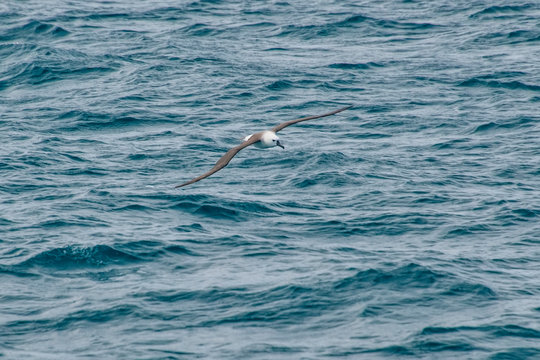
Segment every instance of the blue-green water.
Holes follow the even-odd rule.
[[[219,1],[108,1],[10,0],[0,3],[0,358],[11,359],[457,359],[539,359],[540,353],[540,5],[534,1]],[[356,107],[337,115],[292,126],[279,133],[287,149],[244,149],[225,169],[200,182],[175,191],[173,187],[210,169],[220,156],[247,135],[291,119],[330,111],[351,103]]]

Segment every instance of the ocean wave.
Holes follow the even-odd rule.
[[[275,36],[279,37],[290,36],[300,37],[304,39],[312,39],[322,37],[335,36],[349,28],[357,28],[362,27],[365,31],[365,35],[379,31],[388,34],[402,31],[406,31],[409,36],[415,33],[422,33],[434,28],[441,27],[437,24],[419,22],[419,23],[403,21],[376,18],[359,14],[349,16],[344,19],[320,24],[292,25],[282,26]]]
[[[528,84],[516,80],[512,81],[488,80],[477,78],[472,78],[467,80],[466,80],[459,83],[458,86],[469,87],[483,87],[500,88],[516,90],[521,90],[540,91],[540,85]]]
[[[226,219],[238,221],[244,220],[249,217],[275,215],[274,210],[265,204],[254,202],[225,199],[206,198],[188,197],[189,198],[172,206],[169,208],[188,212],[200,216],[218,219]]]
[[[386,270],[371,269],[359,271],[353,276],[342,279],[334,284],[334,290],[339,291],[354,289],[361,289],[366,287],[383,286],[386,288],[425,288],[433,286],[436,282],[447,277],[449,275],[431,270],[427,267],[413,263],[394,269],[386,271]]]
[[[199,254],[185,246],[177,244],[167,244],[160,241],[143,240],[139,241],[134,241],[118,244],[114,247],[119,251],[122,251],[134,257],[135,262],[140,260],[151,261],[159,261],[159,259],[173,255],[190,256],[200,256]]]
[[[365,70],[374,68],[383,67],[384,65],[378,63],[372,62],[368,62],[364,63],[334,63],[327,66],[330,68],[340,69],[353,70]]]
[[[447,290],[441,293],[442,296],[453,296],[465,297],[478,304],[478,301],[483,300],[496,300],[497,296],[496,292],[489,287],[485,285],[473,283],[466,282],[462,282],[453,285]]]
[[[507,337],[540,338],[540,331],[532,328],[529,328],[511,324],[505,325],[496,325],[474,326],[444,327],[426,327],[421,331],[421,335],[444,334],[462,332],[460,333],[469,332],[485,332],[494,337]]]
[[[135,318],[140,316],[141,310],[135,305],[129,304],[120,304],[107,307],[100,309],[85,309],[72,312],[63,316],[36,319],[32,320],[21,320],[4,323],[0,334],[5,336],[9,332],[10,335],[18,334],[19,335],[25,335],[29,333],[38,333],[63,331],[78,328],[84,326],[89,323],[102,323],[117,322],[123,319],[133,317]]]
[[[69,246],[43,251],[26,260],[18,265],[23,269],[27,268],[36,267],[47,268],[53,270],[66,270],[100,268],[115,265],[125,265],[139,262],[140,258],[107,245],[97,245],[90,247]]]
[[[474,38],[473,43],[477,44],[496,45],[511,45],[523,43],[528,43],[540,41],[540,31],[536,30],[522,29],[517,30],[509,31],[500,31],[492,32],[478,36]]]
[[[511,121],[501,122],[496,122],[492,121],[478,125],[472,130],[471,134],[477,134],[495,131],[500,130],[515,130],[525,128],[534,127],[536,123],[534,119],[525,117],[518,118],[509,120]]]
[[[473,224],[469,225],[456,225],[451,227],[451,229],[447,230],[443,237],[448,239],[467,236],[485,234],[490,232],[493,228],[488,224]]]
[[[522,13],[525,11],[536,7],[531,3],[527,4],[519,5],[504,5],[500,6],[496,5],[485,8],[470,15],[469,17],[473,19],[500,16],[505,14],[509,14],[516,13],[516,15],[524,14]]]
[[[344,186],[349,184],[357,184],[358,180],[355,176],[351,176],[340,171],[325,171],[312,175],[307,175],[306,173],[302,173],[302,177],[296,176],[294,179],[290,180],[291,185],[298,188],[302,189],[317,186],[327,185],[335,188]]]
[[[17,266],[11,266],[1,265],[0,263],[0,274],[13,276],[21,278],[39,278],[40,276],[41,275],[37,274],[21,269]]]
[[[69,110],[59,115],[57,119],[62,120],[63,126],[57,126],[52,131],[61,133],[65,132],[88,131],[109,131],[118,129],[122,129],[138,127],[155,126],[159,124],[172,124],[176,121],[163,117],[157,118],[131,116],[126,114],[122,114],[116,115],[108,113],[104,113],[76,110]]]
[[[212,26],[207,24],[201,23],[197,23],[182,27],[179,31],[189,36],[203,37],[208,36],[216,36],[224,32],[225,29]]]
[[[31,20],[25,24],[16,26],[6,30],[0,34],[0,41],[8,41],[23,40],[26,42],[33,37],[38,37],[41,39],[53,39],[66,36],[70,34],[70,32],[62,27],[49,23],[36,20]]]
[[[117,70],[117,63],[109,61],[104,61],[93,58],[74,50],[64,50],[48,47],[50,46],[41,46],[35,48],[27,58],[22,62],[10,63],[5,66],[5,70],[1,79],[0,88],[5,88],[23,83],[34,85],[39,85],[55,81],[62,81],[76,78],[81,80],[103,75]]]
[[[527,360],[531,359],[532,360],[537,359],[540,355],[540,350],[536,347],[510,347],[508,350],[499,351],[492,355],[489,359],[492,360]]]

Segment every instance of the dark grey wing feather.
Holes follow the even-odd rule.
[[[320,115],[316,115],[288,121],[280,124],[271,129],[273,130],[272,131],[277,133],[279,131],[286,127],[299,122],[315,119],[333,115],[348,109],[352,107],[352,105],[347,106],[334,111]]]
[[[250,145],[255,143],[260,140],[260,133],[255,134],[248,140],[235,147],[232,148],[223,155],[216,163],[212,169],[205,173],[185,183],[175,186],[175,188],[179,188],[188,185],[192,184],[212,175],[216,172],[224,168],[237,153],[246,147]]]

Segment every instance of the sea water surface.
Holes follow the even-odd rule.
[[[536,1],[350,1],[233,1],[219,0],[157,1],[3,0],[0,11],[0,358],[18,359],[540,359],[540,4]],[[239,153],[225,169],[200,182],[181,189],[173,187],[209,170],[221,155],[247,135],[299,117],[324,113],[351,103],[354,107],[337,115],[292,126],[280,132],[286,150],[248,148]]]

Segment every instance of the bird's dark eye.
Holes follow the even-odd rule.
[[[277,140],[275,139],[271,140],[274,142]]]

